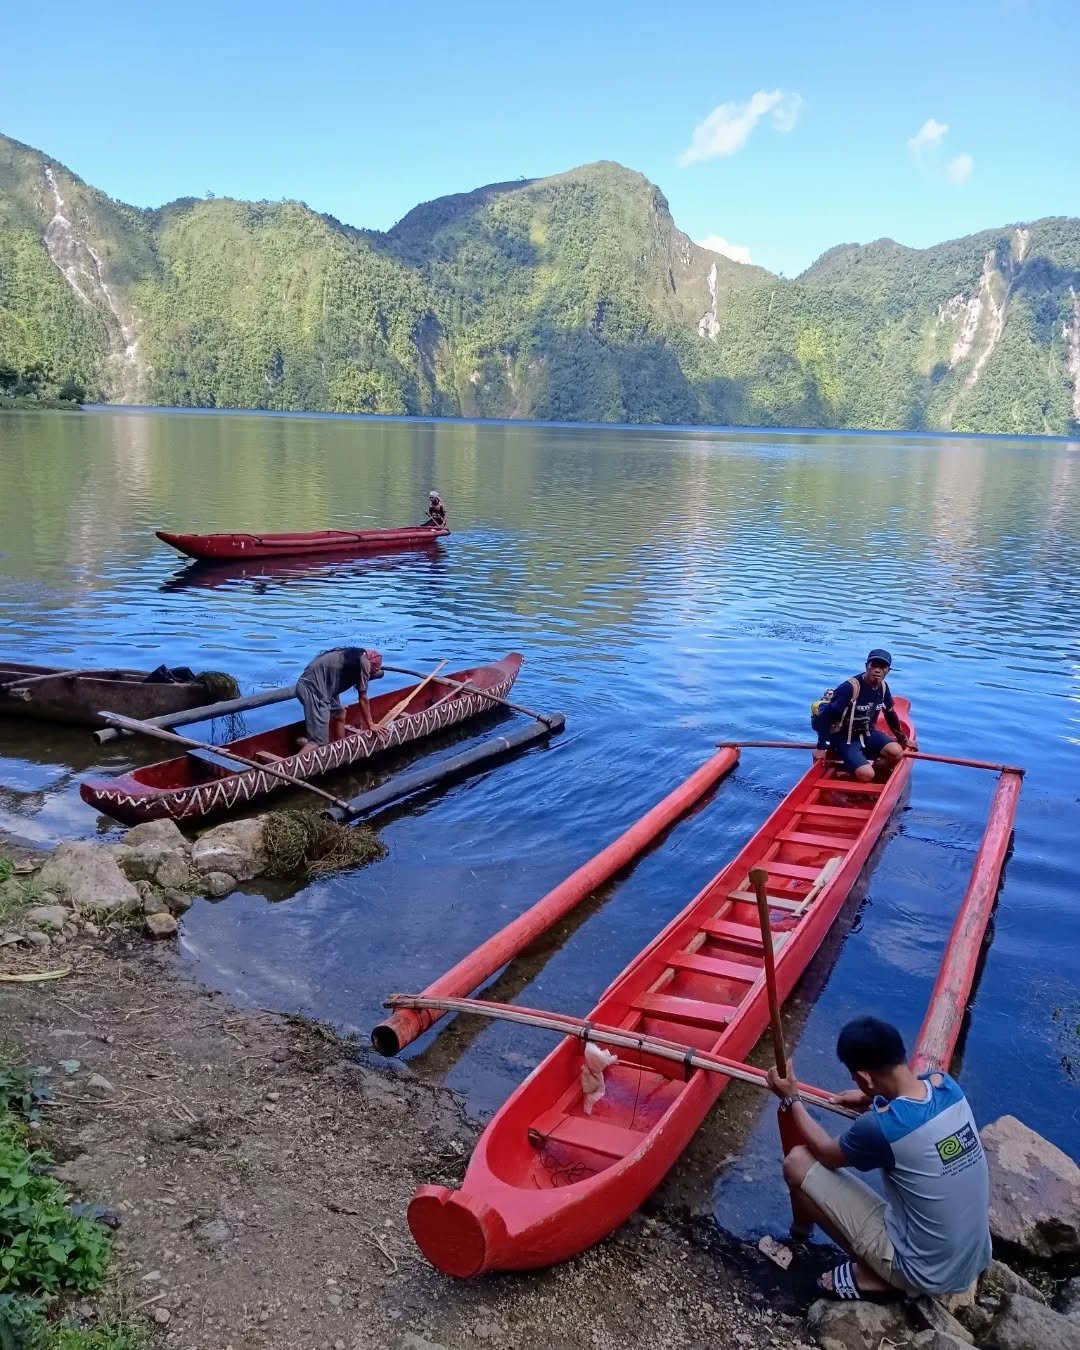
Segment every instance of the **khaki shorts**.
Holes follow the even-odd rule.
[[[816,1161],[802,1183],[801,1190],[827,1220],[850,1254],[862,1262],[890,1285],[907,1292],[917,1292],[894,1267],[895,1252],[885,1226],[886,1202],[863,1182],[847,1170],[831,1170]]]

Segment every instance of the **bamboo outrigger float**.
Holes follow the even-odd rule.
[[[730,1079],[760,1079],[761,1072],[741,1062],[771,1021],[763,948],[775,933],[775,986],[779,999],[786,999],[842,907],[909,780],[911,758],[925,757],[999,770],[1002,775],[964,903],[953,931],[916,1051],[917,1064],[947,1066],[960,1030],[1011,835],[1022,770],[911,752],[884,784],[853,782],[828,762],[816,762],[749,843],[615,980],[586,1019],[456,997],[448,986],[486,978],[486,962],[467,959],[420,996],[397,995],[388,1002],[396,1014],[376,1030],[375,1045],[390,1051],[395,1036],[426,1028],[442,1011],[472,1012],[555,1030],[565,1038],[511,1096],[485,1129],[460,1189],[421,1186],[408,1208],[409,1229],[426,1257],[440,1269],[463,1279],[493,1269],[529,1269],[566,1259],[605,1237],[641,1204],[682,1152]],[[620,1052],[605,1076],[605,1094],[598,1102],[587,1098],[581,1043],[595,1040]],[[759,919],[754,886],[763,882],[767,913]],[[908,704],[897,698],[897,711],[911,735]]]

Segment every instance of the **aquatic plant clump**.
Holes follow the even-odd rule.
[[[218,671],[205,671],[197,674],[195,678],[197,682],[203,686],[211,697],[213,702],[219,702],[239,698],[241,693],[239,683],[232,675]]]
[[[385,857],[388,851],[371,828],[364,825],[343,825],[316,814],[295,810],[272,812],[265,820],[264,845],[269,861],[267,875],[282,877],[300,874],[312,877],[363,866]]]

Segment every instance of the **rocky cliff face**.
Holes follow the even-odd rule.
[[[1080,221],[1053,218],[914,251],[889,241],[833,249],[794,282],[708,251],[677,230],[662,193],[639,174],[607,162],[544,179],[495,185],[418,206],[386,235],[352,229],[296,203],[184,201],[150,212],[113,202],[31,148],[0,138],[0,367],[39,366],[53,379],[79,378],[95,395],[126,402],[606,420],[932,428],[1066,434],[1080,417]]]

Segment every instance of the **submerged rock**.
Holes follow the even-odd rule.
[[[993,1238],[1018,1247],[1042,1260],[1080,1255],[1080,1168],[1062,1151],[1014,1117],[1005,1115],[980,1131],[990,1170],[990,1225]]]
[[[192,866],[203,875],[216,872],[226,873],[239,881],[252,879],[265,870],[268,862],[265,846],[263,821],[259,817],[235,821],[226,822],[206,832],[194,844],[192,850]]]
[[[67,841],[59,845],[43,865],[38,876],[39,885],[44,889],[54,891],[78,909],[137,911],[140,906],[139,893],[117,864],[116,850],[88,841]]]

